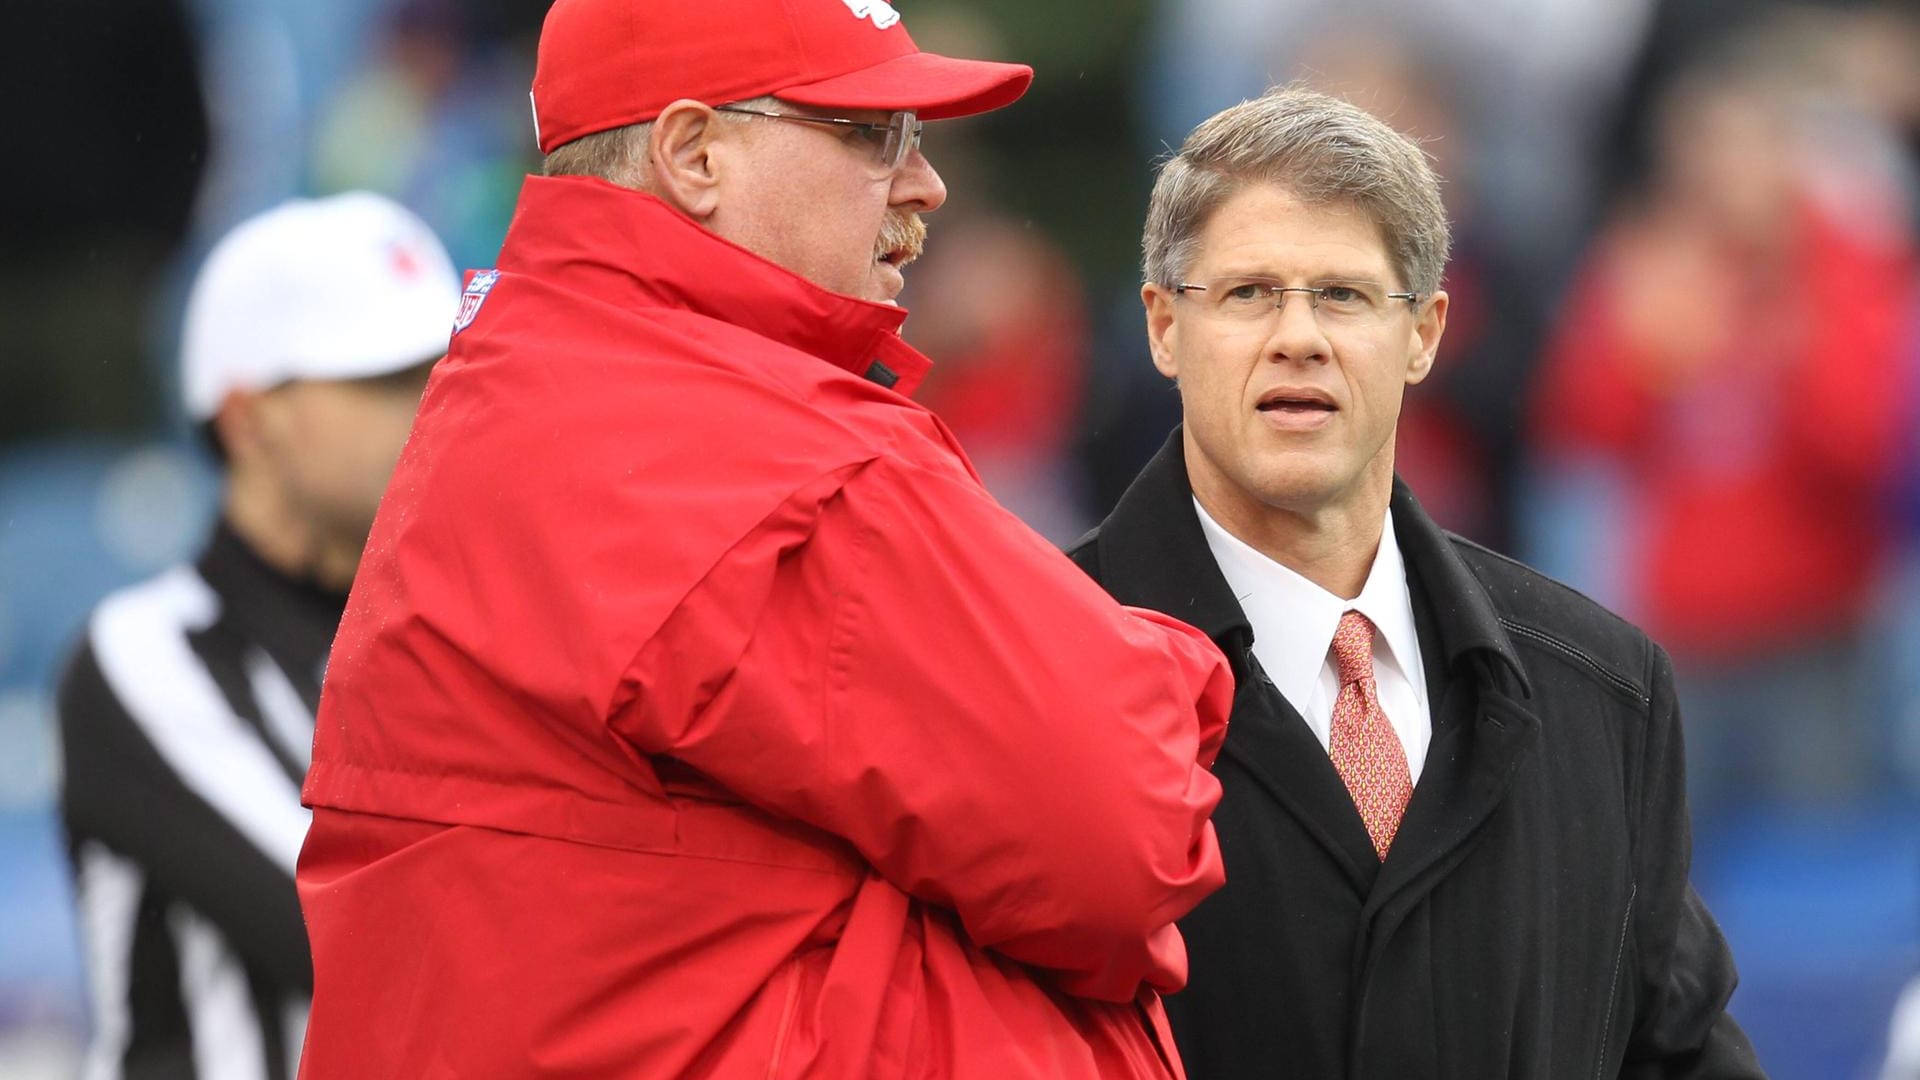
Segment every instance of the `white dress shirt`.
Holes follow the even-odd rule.
[[[1323,747],[1330,747],[1332,712],[1339,690],[1337,668],[1330,647],[1341,616],[1350,609],[1362,612],[1376,627],[1373,656],[1379,701],[1406,754],[1413,783],[1419,782],[1432,731],[1428,694],[1403,560],[1389,511],[1374,562],[1359,596],[1349,601],[1340,598],[1225,531],[1195,499],[1194,505],[1213,556],[1250,623],[1254,634],[1253,652],[1270,679],[1309,726]]]

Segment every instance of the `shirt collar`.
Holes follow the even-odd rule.
[[[1237,538],[1212,518],[1195,498],[1193,506],[1216,562],[1254,628],[1255,648],[1269,677],[1290,702],[1309,701],[1342,614],[1355,609],[1372,621],[1393,661],[1411,678],[1419,676],[1419,651],[1410,593],[1391,511],[1386,514],[1378,549],[1360,593],[1352,601],[1341,598]]]
[[[653,196],[592,178],[531,176],[526,181],[498,262],[501,271],[528,274],[621,307],[661,306],[693,311],[731,324],[822,359],[905,394],[913,392],[932,364],[899,337],[906,310],[835,293],[707,230]]]
[[[1367,616],[1374,624],[1393,659],[1417,686],[1424,681],[1419,666],[1420,652],[1408,578],[1391,510],[1386,515],[1379,548],[1367,581],[1359,597],[1348,606]]]

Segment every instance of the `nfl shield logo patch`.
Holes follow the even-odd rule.
[[[473,322],[491,289],[499,279],[501,273],[496,269],[476,272],[465,288],[452,330],[452,334],[458,334]]]

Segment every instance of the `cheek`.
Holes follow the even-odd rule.
[[[405,445],[416,410],[412,402],[394,401],[385,403],[380,410],[369,414],[363,454],[369,471],[377,474],[382,485],[391,473]]]
[[[1242,351],[1233,347],[1231,343],[1209,341],[1203,347],[1191,349],[1180,355],[1179,380],[1186,401],[1211,415],[1223,419],[1230,418],[1239,412],[1243,403],[1250,365],[1241,358]]]
[[[853,292],[871,268],[874,242],[879,233],[879,216],[875,216],[870,228],[858,214],[824,215],[816,204],[798,210],[778,242],[787,254],[784,264],[815,283],[840,292]]]
[[[1356,387],[1358,400],[1362,403],[1365,417],[1375,425],[1389,427],[1397,423],[1407,387],[1407,368],[1405,364],[1386,361],[1374,365],[1367,370],[1362,385]]]
[[[395,402],[362,401],[336,411],[321,427],[310,431],[310,445],[313,449],[308,471],[328,490],[342,496],[363,497],[370,492],[377,494],[389,479],[411,425],[412,410]]]

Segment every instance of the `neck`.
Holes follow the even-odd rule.
[[[344,593],[351,586],[363,545],[301,520],[275,488],[249,483],[237,474],[230,479],[223,514],[238,537],[266,564],[289,579],[305,581],[330,592]]]
[[[1229,534],[1344,600],[1359,596],[1370,573],[1381,542],[1391,490],[1391,473],[1384,485],[1368,485],[1379,490],[1337,503],[1300,508],[1280,507],[1252,499],[1242,492],[1223,490],[1227,485],[1208,482],[1189,465],[1190,482],[1201,506]]]

